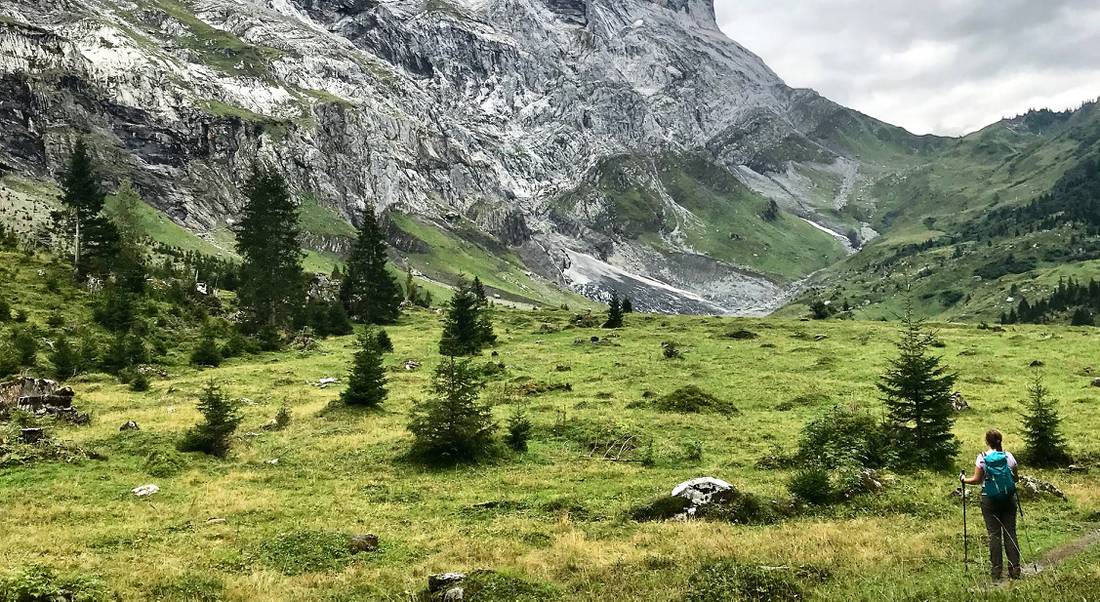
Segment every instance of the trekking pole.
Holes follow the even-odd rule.
[[[965,483],[963,480],[964,475],[960,472],[960,497],[962,501],[963,524],[964,526],[964,573],[968,575],[968,524],[967,517],[966,496],[967,492]]]
[[[1038,574],[1039,568],[1038,558],[1035,552],[1034,547],[1027,533],[1024,517],[1025,516],[1018,489],[1014,495],[1016,499],[1017,510],[1019,515],[1020,521],[1019,530],[1028,547],[1031,558],[1034,572]],[[1021,559],[1021,565],[1025,564]]]

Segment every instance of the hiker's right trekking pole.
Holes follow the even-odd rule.
[[[960,475],[960,497],[962,501],[962,508],[964,528],[964,573],[968,573],[968,528],[967,523],[966,492],[965,474],[961,472]]]

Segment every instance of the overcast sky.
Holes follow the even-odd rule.
[[[719,23],[728,35],[762,57],[790,86],[812,88],[835,101],[918,133],[963,134],[1031,108],[1076,108],[1082,101],[1100,98],[1100,0],[715,0]]]

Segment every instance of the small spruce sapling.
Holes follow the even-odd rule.
[[[618,294],[616,291],[612,291],[611,296],[609,301],[607,319],[602,328],[609,329],[617,329],[623,327],[623,310],[622,303]]]
[[[1056,408],[1056,401],[1051,398],[1049,390],[1045,387],[1041,376],[1037,375],[1028,386],[1028,398],[1024,401],[1025,411],[1023,418],[1024,435],[1026,443],[1025,456],[1030,464],[1040,467],[1056,467],[1068,465],[1073,461],[1066,449],[1066,442],[1061,427],[1062,419]]]
[[[197,405],[204,421],[189,429],[177,447],[182,452],[200,452],[224,458],[230,450],[233,435],[243,418],[239,409],[239,404],[226,396],[214,382],[208,382],[204,387]]]
[[[383,352],[380,344],[378,332],[369,328],[358,337],[358,349],[354,357],[353,366],[349,375],[348,387],[343,391],[340,398],[343,403],[350,405],[368,407],[377,407],[384,401],[388,393],[385,387],[386,379],[383,367]]]
[[[520,409],[516,409],[509,417],[506,424],[507,432],[506,442],[511,449],[517,452],[525,452],[528,448],[528,443],[533,429],[533,425],[525,412]]]

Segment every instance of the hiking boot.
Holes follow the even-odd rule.
[[[1020,567],[1014,566],[1009,568],[1009,578],[1013,580],[1018,580],[1022,577]]]

